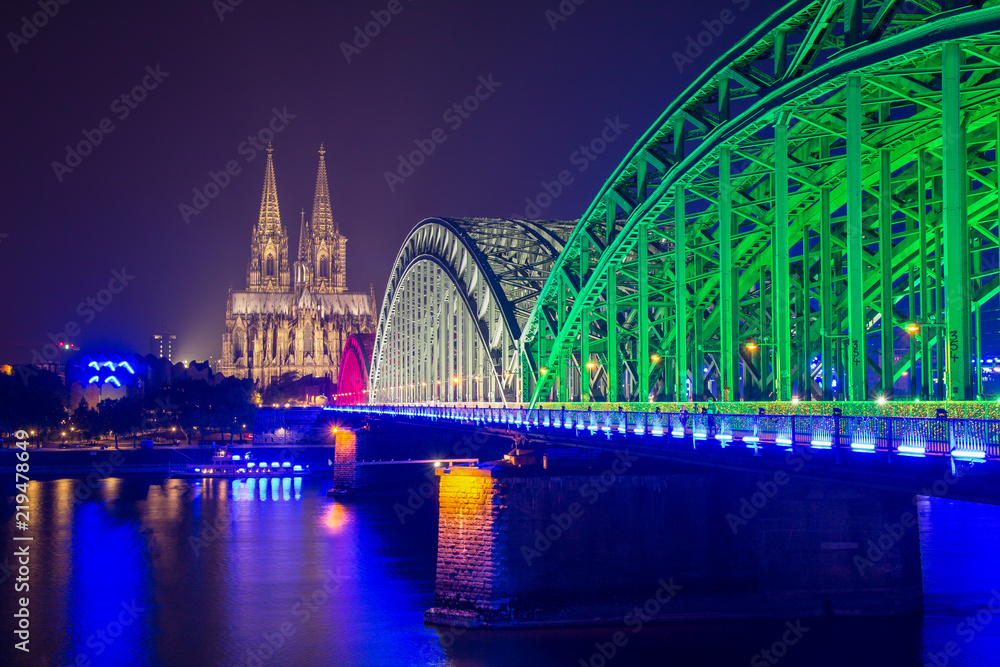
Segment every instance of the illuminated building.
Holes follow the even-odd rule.
[[[172,353],[177,344],[177,336],[172,334],[153,334],[150,340],[150,353],[157,357],[166,359],[172,362]]]
[[[66,384],[70,389],[71,397],[75,399],[74,407],[79,401],[78,394],[85,396],[90,404],[105,399],[118,399],[128,395],[134,395],[142,390],[148,371],[147,359],[136,355],[119,356],[115,355],[111,356],[86,354],[81,357],[67,362],[65,369],[66,373]],[[74,385],[79,385],[79,391],[74,389]]]
[[[217,368],[222,374],[252,379],[263,388],[286,372],[336,381],[342,348],[346,338],[353,333],[368,333],[374,330],[374,299],[371,293],[348,292],[346,285],[346,237],[341,234],[332,214],[323,147],[319,151],[319,161],[312,215],[308,223],[302,215],[297,260],[290,265],[288,254],[288,234],[280,219],[272,149],[268,150],[259,220],[253,230],[245,291],[229,291],[222,357]]]

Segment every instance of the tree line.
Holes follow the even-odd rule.
[[[44,371],[23,378],[0,374],[0,431],[7,436],[20,428],[30,432],[39,440],[63,440],[67,437],[90,440],[113,436],[117,448],[120,439],[132,438],[133,442],[142,434],[167,431],[190,444],[193,439],[201,440],[208,431],[230,435],[230,442],[244,430],[252,429],[257,397],[251,380],[228,377],[213,385],[202,379],[185,379],[172,384],[147,389],[141,394],[103,400],[92,409],[85,400],[67,410],[68,391],[56,374]]]

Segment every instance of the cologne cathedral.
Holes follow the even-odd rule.
[[[294,372],[301,378],[308,376],[336,381],[343,343],[350,334],[374,332],[375,299],[371,293],[348,292],[346,282],[346,237],[341,234],[332,214],[323,147],[319,151],[319,161],[311,219],[307,221],[302,214],[296,262],[289,262],[288,235],[280,217],[272,150],[269,145],[259,219],[253,230],[245,290],[230,290],[226,310],[226,329],[219,371],[226,375],[253,379],[261,390],[286,373]]]

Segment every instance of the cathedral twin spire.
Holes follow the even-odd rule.
[[[268,144],[265,177],[260,210],[259,225],[259,231],[264,234],[274,234],[279,230],[281,225],[274,169],[272,156],[273,150],[270,144]]]
[[[339,293],[347,290],[344,267],[346,256],[346,238],[340,235],[338,226],[332,215],[324,148],[321,143],[311,221],[306,222],[303,211],[301,215],[298,254],[294,269],[295,292],[301,292],[307,285],[317,292]],[[252,291],[287,291],[291,288],[287,252],[287,235],[280,219],[272,147],[268,144],[259,220],[255,230],[248,273],[248,289]]]
[[[319,150],[319,160],[311,222],[312,231],[316,236],[325,237],[335,236],[338,232],[337,225],[333,218],[332,213],[325,160],[325,150],[322,143]]]

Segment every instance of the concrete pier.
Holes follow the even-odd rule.
[[[440,470],[440,507],[435,607],[425,614],[427,622],[463,626],[496,626],[626,622],[631,613],[657,619],[735,619],[908,614],[922,610],[922,585],[916,512],[911,495],[796,477],[803,464],[790,454],[786,467],[764,474],[640,462],[637,456],[622,452],[583,463],[514,466],[509,461]]]

